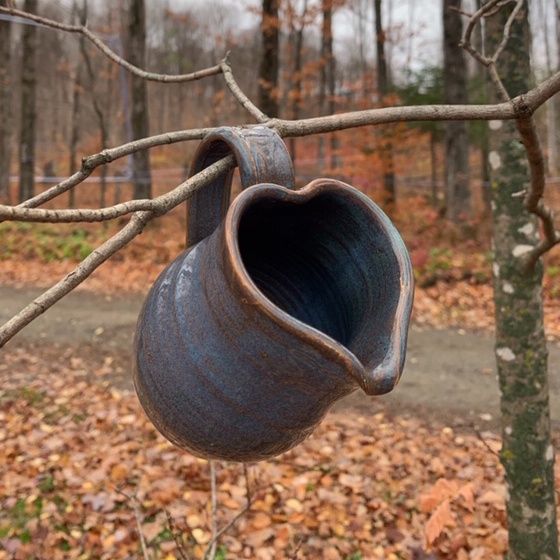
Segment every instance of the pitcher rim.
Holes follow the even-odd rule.
[[[363,390],[370,395],[381,394],[390,391],[398,381],[404,365],[403,341],[406,345],[406,328],[392,328],[391,339],[393,345],[398,347],[398,352],[389,352],[373,371],[368,373],[364,365],[352,351],[335,339],[312,326],[292,316],[270,301],[258,287],[249,274],[242,259],[237,234],[241,218],[247,206],[272,193],[279,201],[288,201],[298,204],[304,203],[318,194],[340,189],[356,197],[374,212],[380,226],[390,235],[391,243],[398,262],[401,290],[395,314],[396,319],[404,322],[407,328],[410,318],[412,304],[413,284],[412,266],[402,239],[384,212],[368,197],[348,184],[335,179],[316,179],[301,189],[291,190],[273,183],[265,183],[247,188],[233,201],[224,223],[226,250],[231,268],[244,293],[250,296],[253,301],[242,302],[252,305],[259,305],[264,313],[273,321],[294,335],[304,336],[305,340],[330,359],[342,366]],[[394,370],[390,380],[385,379],[389,370]]]

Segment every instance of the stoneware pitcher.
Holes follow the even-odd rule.
[[[239,167],[243,190],[228,208],[231,174],[199,192],[191,202],[188,241],[192,245],[164,270],[147,296],[138,321],[135,342],[134,381],[141,404],[158,430],[174,444],[200,457],[245,462],[263,460],[288,450],[309,436],[334,402],[359,388],[372,396],[392,390],[402,372],[413,293],[413,280],[409,256],[398,232],[378,206],[354,188],[337,180],[318,179],[295,191],[291,161],[281,138],[265,127],[249,129],[219,129],[203,141],[195,156],[192,173],[233,152]]]

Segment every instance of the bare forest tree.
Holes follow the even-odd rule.
[[[333,34],[332,23],[334,8],[334,0],[322,0],[321,5],[322,20],[321,33],[321,64],[320,73],[319,102],[321,110],[321,114],[333,114],[335,111],[335,59],[333,51]],[[336,137],[333,133],[330,137],[330,143],[331,159],[330,166],[333,170],[337,165],[336,157],[334,153],[336,150]],[[325,137],[321,136],[319,139],[319,159],[322,165],[324,165],[326,152]]]
[[[72,103],[71,133],[70,144],[69,171],[71,175],[76,172],[78,168],[77,157],[77,150],[80,134],[80,101],[84,83],[84,76],[82,70],[82,65],[78,64],[75,71],[74,86],[73,90]],[[76,0],[74,0],[73,7],[73,14],[76,15],[81,25],[85,25],[87,20],[87,2],[84,3],[80,10]],[[69,194],[69,208],[75,208],[75,191],[71,190]],[[83,35],[79,37],[80,51],[83,52],[85,47],[85,38]]]
[[[137,67],[144,67],[146,60],[146,10],[144,0],[129,0],[127,14],[128,19],[127,40],[128,60]],[[147,138],[149,131],[147,88],[146,81],[139,76],[131,75],[131,124],[133,139]],[[152,193],[150,160],[149,151],[142,150],[133,154],[132,163],[132,174],[134,186],[134,199],[151,198]]]
[[[0,25],[0,88],[7,94],[0,96],[0,153],[2,156],[0,159],[0,200],[9,201],[9,190],[11,147],[11,134],[12,130],[10,74],[11,48],[11,22],[7,21]],[[0,0],[0,6],[7,7],[7,0]]]
[[[290,112],[290,117],[294,120],[299,119],[302,100],[302,84],[303,78],[302,74],[304,39],[304,33],[308,18],[308,0],[304,0],[299,13],[295,2],[288,2],[289,41],[288,39],[289,48],[292,52],[292,61],[293,65],[290,72],[293,82],[288,93]],[[290,138],[289,145],[290,154],[295,164],[296,156],[296,145],[295,138]]]
[[[220,75],[232,96],[251,118],[238,124],[244,127],[265,126],[273,129],[283,138],[293,138],[383,124],[418,121],[490,121],[493,130],[491,154],[496,252],[495,271],[497,319],[497,357],[503,394],[502,400],[504,444],[502,456],[509,493],[510,555],[511,560],[534,558],[558,559],[554,490],[552,484],[553,448],[550,441],[545,342],[542,325],[542,256],[560,242],[560,233],[556,231],[553,214],[542,201],[545,186],[544,161],[533,117],[536,110],[560,91],[560,73],[555,74],[530,90],[528,85],[527,32],[527,4],[522,0],[506,4],[501,0],[491,0],[469,17],[463,41],[464,48],[489,71],[496,97],[494,103],[475,105],[435,105],[386,107],[294,120],[271,118],[252,102],[238,85],[227,57],[214,66],[188,74],[172,75],[148,72],[120,58],[85,26],[63,24],[11,8],[1,7],[0,13],[23,17],[51,28],[83,35],[108,57],[138,78],[149,81],[184,83]],[[134,200],[112,206],[95,209],[45,209],[39,207],[78,186],[98,167],[152,148],[204,138],[213,129],[199,128],[171,132],[135,140],[84,158],[80,169],[62,182],[16,206],[0,205],[0,220],[61,223],[74,222],[102,222],[129,215],[129,219],[120,231],[103,243],[72,271],[0,328],[0,346],[85,280],[99,266],[142,232],[149,222],[167,213],[235,166],[235,160],[230,154],[161,196]],[[483,55],[471,45],[473,30],[482,20],[486,22],[491,55]]]
[[[377,74],[377,86],[381,104],[382,106],[390,89],[389,72],[385,50],[385,32],[383,28],[382,15],[382,4],[381,0],[374,0],[375,26],[376,48]],[[383,166],[384,200],[387,205],[393,205],[396,201],[396,192],[393,147],[392,143],[389,138],[383,140],[381,150],[381,154]]]
[[[465,220],[469,217],[470,209],[469,170],[469,147],[467,129],[467,124],[464,120],[445,123],[445,158],[446,214],[449,219],[457,223]],[[460,12],[461,0],[443,0],[443,20],[444,38],[443,42],[444,62],[443,72],[444,102],[450,104],[465,104],[467,100],[467,68],[464,51],[460,48],[458,39],[462,34],[462,17]]]
[[[37,28],[33,25],[25,25],[23,32],[22,46],[21,95],[21,117],[19,151],[20,174],[19,199],[20,203],[32,197],[34,193],[35,169],[35,138],[36,116],[36,78]],[[24,6],[26,12],[33,13],[37,12],[37,0],[26,0]]]
[[[260,64],[259,77],[259,95],[258,93],[259,104],[265,114],[273,118],[279,116],[278,92],[279,66],[279,47],[280,33],[278,15],[278,0],[263,0],[262,5],[261,27],[262,53]]]
[[[519,266],[519,258],[539,240],[537,217],[531,211],[544,212],[536,197],[526,197],[524,208],[519,203],[519,194],[526,190],[527,159],[515,133],[515,123],[521,133],[530,161],[538,161],[539,168],[544,169],[543,155],[532,149],[536,140],[535,126],[529,117],[512,122],[493,122],[490,138],[490,155],[495,258],[494,267],[496,322],[496,350],[501,398],[503,448],[501,456],[509,498],[507,506],[510,548],[509,560],[529,560],[535,558],[535,546],[538,542],[539,558],[558,559],[558,536],[554,481],[554,453],[551,441],[546,337],[544,329],[542,288],[543,272],[542,261],[525,268]],[[508,100],[528,90],[530,77],[528,5],[507,6],[487,21],[487,37],[489,54],[500,51],[504,26],[509,29],[508,47],[489,65],[496,84],[492,94],[494,100]],[[524,104],[520,102],[519,112],[525,112]]]

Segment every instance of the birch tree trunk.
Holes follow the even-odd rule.
[[[543,325],[542,262],[530,273],[523,273],[518,257],[534,245],[538,235],[538,225],[535,217],[524,210],[521,198],[512,196],[526,188],[529,177],[526,157],[512,121],[492,121],[490,128],[490,159],[495,260],[494,269],[496,320],[496,352],[500,386],[503,435],[502,461],[508,495],[507,510],[509,533],[509,560],[559,559],[554,483],[554,451],[551,442],[546,340]],[[526,4],[512,25],[507,47],[498,60],[497,70],[509,95],[513,97],[529,89],[530,64],[529,57],[529,31]],[[507,16],[511,13],[512,3],[487,20],[487,42],[490,52],[494,52],[502,37]]]

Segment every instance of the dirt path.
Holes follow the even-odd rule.
[[[495,427],[499,412],[499,401],[492,336],[467,332],[460,330],[423,330],[413,327],[410,332],[407,361],[401,382],[391,394],[376,399],[391,409],[422,414],[434,419],[459,424],[474,422],[483,427]],[[112,381],[122,386],[131,387],[130,368],[130,354],[135,323],[143,299],[137,296],[102,297],[82,290],[69,295],[15,337],[1,352],[10,352],[11,345],[32,343],[41,347],[72,348],[76,356],[111,355],[121,366],[115,369],[120,372]],[[0,323],[5,322],[41,292],[33,289],[20,290],[0,285]],[[556,426],[560,428],[560,345],[549,343],[550,356],[551,396],[552,417]],[[339,404],[336,408],[372,408],[371,400],[357,392]]]

